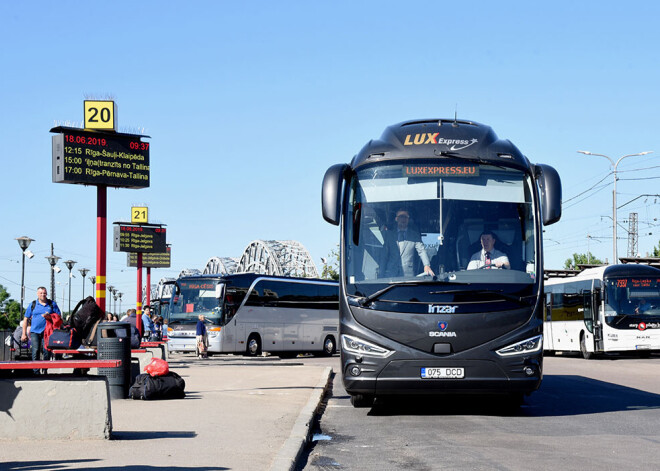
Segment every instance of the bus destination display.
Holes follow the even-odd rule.
[[[144,253],[142,257],[142,268],[171,268],[171,247],[167,247],[166,252],[158,253]],[[127,267],[137,267],[137,252],[129,252],[127,255]]]
[[[70,128],[53,128],[52,132],[63,131],[52,137],[53,174],[51,179],[56,183],[68,183],[128,188],[149,188],[150,171],[149,156],[149,143],[141,141],[140,136],[128,134],[74,130]]]
[[[161,253],[166,252],[166,228],[158,226],[134,225],[120,224],[114,226],[114,251],[129,252],[156,253]]]

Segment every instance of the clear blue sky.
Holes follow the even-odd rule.
[[[130,206],[147,204],[152,221],[168,224],[168,242],[173,245],[172,269],[153,271],[154,282],[188,267],[202,268],[211,256],[239,256],[254,239],[295,239],[307,246],[317,264],[338,244],[338,229],[324,222],[320,213],[320,185],[325,170],[334,163],[347,162],[370,139],[379,137],[385,127],[407,119],[453,117],[456,108],[459,117],[491,125],[500,137],[512,140],[532,162],[554,165],[564,181],[564,218],[546,231],[546,268],[558,268],[575,252],[591,251],[596,257],[611,259],[612,174],[606,159],[578,154],[582,149],[615,157],[653,149],[654,155],[627,158],[620,164],[619,206],[641,194],[660,193],[660,68],[660,6],[657,2],[565,1],[551,2],[429,2],[353,1],[311,2],[22,1],[0,1],[0,121],[4,218],[0,235],[0,281],[16,299],[20,299],[20,250],[14,238],[25,235],[37,240],[29,247],[37,256],[26,262],[26,300],[34,299],[36,286],[50,284],[46,256],[53,241],[56,255],[77,260],[72,298],[79,299],[83,287],[77,268],[95,268],[96,188],[51,183],[51,127],[64,122],[83,123],[83,99],[113,97],[118,105],[120,132],[142,130],[151,137],[151,188],[139,190],[108,189],[109,237],[113,222],[130,218]],[[630,211],[639,213],[639,250],[643,255],[659,243],[660,198],[642,198],[619,210],[625,228]],[[123,309],[135,303],[135,269],[126,269],[126,255],[109,248],[107,280],[125,293]],[[627,254],[627,233],[620,229],[619,255]],[[64,271],[56,279],[66,283]]]

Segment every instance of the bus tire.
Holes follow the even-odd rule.
[[[580,338],[580,350],[582,355],[584,359],[591,359],[594,357],[594,353],[590,352],[587,351],[586,344],[586,335],[583,333],[581,333]]]
[[[323,356],[333,356],[336,352],[336,343],[335,339],[332,335],[328,335],[324,340],[323,345]]]
[[[354,408],[364,408],[373,406],[374,400],[375,399],[373,395],[365,394],[355,394],[351,396],[351,403]]]
[[[251,334],[249,337],[247,342],[246,353],[249,356],[260,356],[262,353],[262,348],[260,336],[257,334]]]

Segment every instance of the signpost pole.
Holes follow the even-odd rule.
[[[136,326],[142,336],[143,331],[142,322],[142,264],[142,253],[138,251],[137,256],[137,298],[136,307],[137,311]]]
[[[149,305],[151,304],[150,300],[151,280],[151,267],[147,267],[146,270],[146,304]]]
[[[107,234],[107,186],[101,185],[97,185],[97,242],[96,265],[96,302],[100,309],[105,312],[106,308],[106,256]]]

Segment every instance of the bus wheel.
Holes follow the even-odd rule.
[[[375,399],[373,395],[365,394],[356,394],[351,396],[351,403],[354,408],[362,408],[371,407],[373,404]]]
[[[581,353],[584,359],[592,359],[594,355],[594,353],[590,352],[587,351],[586,344],[586,336],[583,334],[581,334],[580,341],[580,347]]]
[[[247,344],[246,354],[249,356],[256,356],[261,355],[262,351],[261,342],[259,335],[253,334],[249,338]]]
[[[323,345],[323,355],[326,356],[331,356],[335,354],[336,352],[336,345],[334,337],[329,335],[325,339]]]

